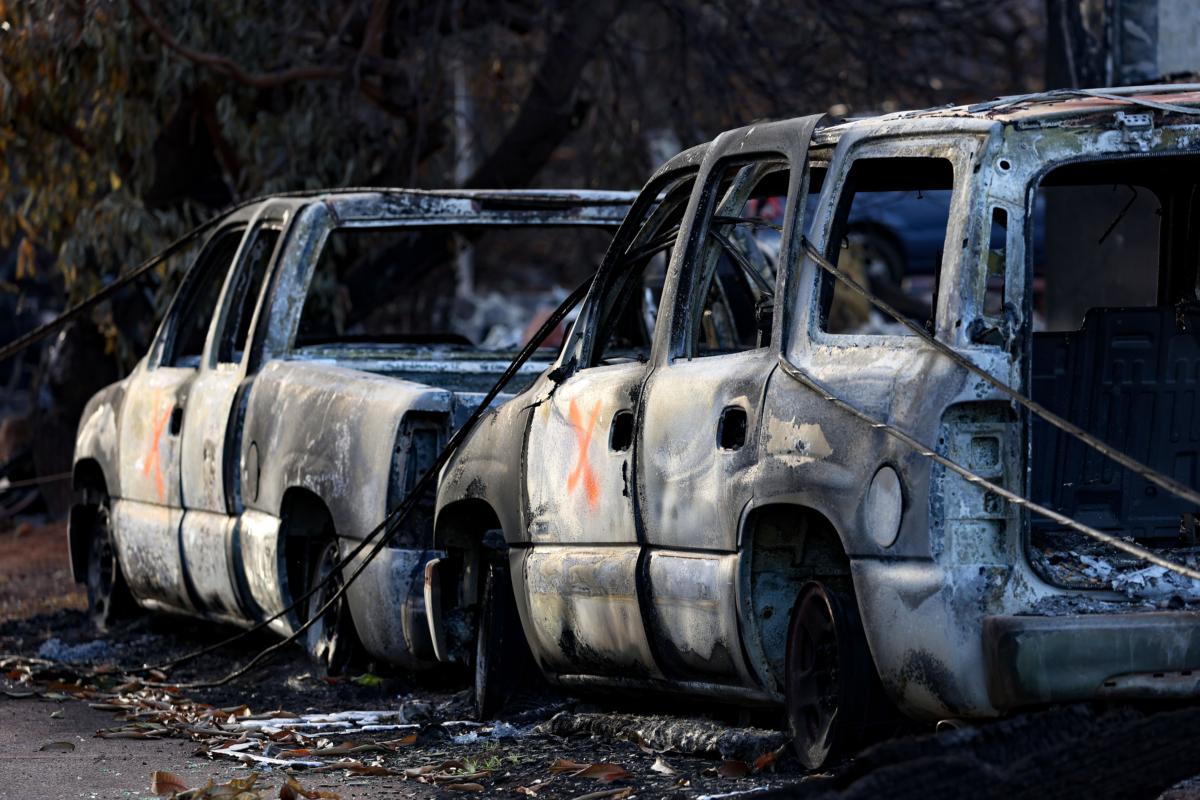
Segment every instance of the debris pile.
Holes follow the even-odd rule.
[[[1092,589],[1109,589],[1148,609],[1181,609],[1200,602],[1200,582],[1160,566],[1152,565],[1082,537],[1071,537],[1063,533],[1055,533],[1052,542],[1047,535],[1030,550],[1034,565],[1040,573],[1058,585]],[[1160,554],[1189,567],[1200,568],[1200,547],[1157,548]]]

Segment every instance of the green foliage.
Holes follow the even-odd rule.
[[[461,0],[433,4],[410,0],[300,0],[289,4],[244,0],[0,0],[0,249],[18,246],[22,271],[33,268],[35,247],[55,260],[71,299],[79,299],[227,204],[266,193],[329,186],[377,185],[443,186],[472,181],[607,187],[635,186],[661,158],[734,124],[825,109],[871,111],[1037,89],[1039,0],[849,0],[832,4],[824,0],[662,0],[653,4],[592,0],[588,4]],[[100,328],[117,338],[109,309],[97,311]],[[161,311],[167,292],[160,288],[154,302]],[[463,176],[472,163],[483,173]]]

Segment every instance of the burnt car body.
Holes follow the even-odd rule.
[[[487,669],[500,670],[504,655],[488,652],[497,631],[516,624],[545,677],[565,687],[680,691],[721,700],[786,706],[802,757],[814,767],[854,745],[886,704],[927,719],[995,716],[1016,708],[1099,697],[1194,697],[1200,690],[1200,624],[1195,583],[1091,547],[1081,536],[1010,503],[924,456],[884,429],[892,426],[994,484],[1193,564],[1196,510],[1039,420],[907,329],[872,330],[865,309],[808,255],[801,238],[863,285],[866,271],[844,244],[858,199],[893,193],[947,192],[933,295],[907,297],[905,315],[969,362],[1155,469],[1196,487],[1198,219],[1194,201],[1200,157],[1200,86],[1166,86],[1047,94],[821,125],[812,117],[732,130],[671,160],[648,182],[617,237],[556,363],[514,399],[490,412],[443,470],[437,497],[436,545],[447,553],[426,569],[434,646],[445,661],[476,659],[477,700],[488,704]],[[783,203],[775,264],[741,240],[769,226],[756,211]],[[805,374],[879,424],[868,424],[794,378]],[[1033,307],[1033,274],[1047,280],[1045,321]],[[1048,264],[1037,262],[1043,225]]]
[[[343,287],[317,289],[325,260],[364,240],[361,287],[377,320],[390,321],[397,307],[374,302],[406,303],[420,276],[405,272],[407,258],[432,249],[453,268],[455,241],[494,232],[558,230],[568,237],[590,228],[605,242],[624,215],[630,196],[617,192],[430,192],[399,190],[346,190],[267,197],[231,211],[206,237],[145,357],[127,378],[96,393],[81,417],[75,450],[74,485],[80,497],[70,516],[70,546],[75,579],[87,582],[94,615],[102,625],[134,602],[147,609],[184,613],[242,625],[259,622],[283,610],[329,571],[333,562],[382,522],[433,460],[450,433],[470,414],[509,362],[509,354],[473,346],[459,334],[425,331],[378,334],[344,320],[349,294]],[[314,627],[308,645],[328,667],[342,660],[351,634],[371,656],[416,669],[433,663],[422,601],[422,572],[432,541],[429,508],[413,516],[348,591],[347,601]],[[279,634],[292,633],[306,616],[304,606],[270,623]],[[376,236],[409,236],[402,251],[373,249]],[[522,380],[539,370],[544,358],[531,363]]]

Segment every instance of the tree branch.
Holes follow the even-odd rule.
[[[249,72],[227,56],[199,51],[184,45],[144,8],[139,0],[130,0],[132,7],[157,37],[170,49],[187,60],[210,69],[248,86],[260,89],[272,88],[298,81],[339,77],[347,73],[348,66],[315,65],[290,68],[273,72],[259,73]]]

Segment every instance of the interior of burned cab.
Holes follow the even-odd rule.
[[[567,293],[595,269],[611,237],[611,229],[598,225],[515,224],[501,225],[409,226],[345,226],[332,229],[324,241],[306,292],[294,344],[298,348],[316,345],[439,344],[489,350],[515,349],[523,343],[530,319],[550,312]]]
[[[1189,486],[1200,486],[1200,304],[1197,293],[1197,265],[1200,261],[1199,159],[1192,157],[1142,157],[1070,164],[1045,174],[1032,196],[1032,223],[1027,244],[1028,310],[1032,324],[1029,385],[1033,399],[1112,446]],[[1031,422],[1029,482],[1032,499],[1088,525],[1174,551],[1176,558],[1197,544],[1197,508],[1114,463],[1080,441],[1035,417]],[[1073,562],[1071,557],[1091,550],[1079,535],[1062,530],[1050,521],[1034,514],[1029,522],[1033,559],[1049,566],[1057,582],[1096,583],[1097,571]]]

